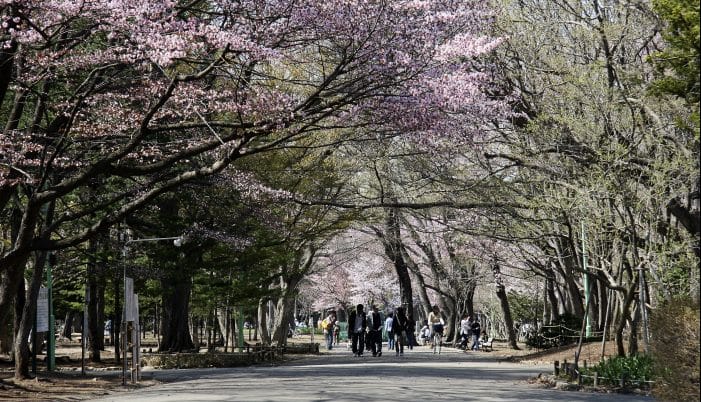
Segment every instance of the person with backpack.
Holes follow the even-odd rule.
[[[331,310],[326,318],[322,322],[322,327],[326,342],[327,350],[332,350],[334,342],[334,328],[336,324],[337,319],[335,311]]]

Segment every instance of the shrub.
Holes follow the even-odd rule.
[[[618,356],[607,359],[594,366],[587,369],[584,373],[591,376],[593,372],[597,372],[601,382],[616,385],[620,384],[620,379],[624,379],[624,384],[631,384],[641,386],[647,386],[653,377],[653,360],[652,356],[643,354],[624,357]]]
[[[700,330],[699,305],[687,298],[678,298],[661,305],[651,312],[650,328],[651,334],[651,351],[655,360],[656,383],[652,394],[659,400],[700,400],[699,383],[700,350],[699,345],[700,339],[699,334]]]

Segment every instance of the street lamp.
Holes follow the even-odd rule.
[[[171,237],[161,237],[137,239],[129,239],[124,242],[122,250],[123,260],[123,274],[124,298],[122,320],[122,331],[123,362],[122,385],[126,387],[127,355],[127,342],[126,338],[127,334],[127,324],[126,320],[127,316],[127,284],[126,267],[128,246],[133,243],[144,242],[150,242],[172,240],[175,247],[180,247],[183,243],[184,240],[182,234],[181,236]],[[138,353],[138,347],[137,349],[137,355]]]

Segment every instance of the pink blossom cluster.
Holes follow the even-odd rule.
[[[505,112],[505,103],[486,94],[493,73],[481,56],[499,43],[487,36],[491,14],[488,3],[479,1],[261,0],[186,2],[167,0],[19,0],[3,2],[4,49],[13,68],[2,110],[26,106],[15,128],[5,131],[0,141],[0,191],[16,191],[18,183],[41,184],[41,204],[75,196],[88,183],[110,182],[111,186],[89,188],[99,199],[116,201],[99,204],[103,210],[86,212],[91,206],[75,204],[71,215],[54,226],[57,233],[79,216],[92,217],[79,234],[57,236],[74,245],[187,181],[220,173],[239,159],[258,153],[323,142],[331,128],[340,142],[355,135],[393,134],[428,152],[480,136],[485,122]],[[256,201],[263,194],[281,202],[293,196],[237,172],[236,187],[246,197]],[[28,241],[12,252],[28,254],[31,248]],[[21,239],[31,239],[36,228],[29,227]]]

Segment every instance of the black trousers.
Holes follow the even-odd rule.
[[[376,331],[369,331],[367,335],[369,339],[368,340],[369,345],[374,357],[377,353],[382,353],[382,333],[381,329]]]
[[[354,354],[362,355],[365,345],[365,332],[355,332],[351,334],[351,340],[352,350]]]

